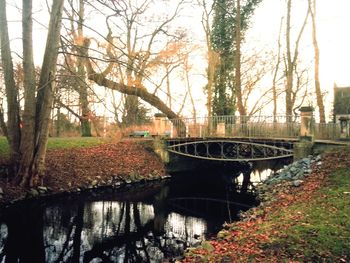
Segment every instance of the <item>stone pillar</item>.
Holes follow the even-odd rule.
[[[309,107],[302,107],[300,108],[301,116],[300,133],[299,138],[299,142],[294,143],[293,152],[293,157],[295,161],[303,158],[307,157],[313,153],[314,130],[313,120],[313,108],[308,106]]]
[[[349,122],[350,118],[348,117],[341,117],[339,118],[340,124],[340,139],[349,139],[350,135],[349,128]]]
[[[163,114],[157,113],[156,115],[155,113],[154,121],[155,135],[164,135],[166,130],[166,116]]]
[[[296,161],[307,157],[313,153],[313,142],[309,141],[302,141],[294,143],[293,148],[293,157],[294,161]]]
[[[223,122],[219,123],[217,125],[217,132],[216,130],[217,136],[224,137],[225,135],[225,123]]]
[[[167,142],[164,140],[159,139],[161,138],[155,138],[157,139],[153,140],[153,147],[154,151],[160,158],[164,164],[168,164],[169,162],[169,153],[167,149]]]
[[[300,108],[301,116],[300,134],[299,139],[301,141],[313,141],[314,137],[313,112],[313,108],[309,106],[305,107],[302,107]]]

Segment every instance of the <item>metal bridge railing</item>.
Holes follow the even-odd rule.
[[[182,138],[183,137],[238,137],[271,138],[298,138],[300,135],[300,116],[284,116],[220,116],[193,118],[184,118],[171,120],[172,124],[172,137]],[[314,139],[321,140],[334,140],[339,139],[340,133],[340,127],[339,123],[327,123],[325,124],[313,123]]]
[[[340,138],[341,131],[339,123],[318,123],[314,124],[314,138],[318,140],[336,140]]]
[[[246,116],[212,116],[214,117],[188,118],[172,120],[173,126],[173,137],[252,137],[275,138],[295,138],[299,136],[300,126],[300,118],[293,116]],[[179,133],[175,127],[182,127],[185,123],[186,132]]]

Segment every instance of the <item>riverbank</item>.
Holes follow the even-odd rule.
[[[78,192],[88,189],[104,186],[118,186],[124,183],[130,183],[142,180],[152,180],[161,178],[165,176],[165,169],[163,163],[153,151],[152,145],[152,141],[132,140],[123,140],[123,141],[112,143],[105,143],[88,147],[82,147],[49,149],[47,153],[47,173],[44,179],[44,186],[30,189],[25,189],[14,185],[10,182],[6,172],[6,158],[0,159],[1,170],[0,173],[0,207],[17,200],[28,198],[35,198],[39,196],[61,193]]]
[[[242,215],[242,221],[225,225],[223,230],[218,233],[217,238],[204,242],[201,247],[189,250],[183,262],[350,262],[350,147],[323,154],[321,159],[310,161],[310,169],[301,168],[303,175],[296,170],[294,172],[295,165],[287,167],[285,172],[278,174],[260,187],[261,205]],[[295,175],[300,178],[291,178]],[[289,173],[292,168],[293,173]]]

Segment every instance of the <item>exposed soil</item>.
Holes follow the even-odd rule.
[[[153,151],[151,145],[151,141],[130,140],[126,140],[117,143],[100,145],[86,148],[64,149],[48,150],[46,159],[47,165],[47,173],[44,179],[44,186],[48,189],[48,193],[70,192],[98,186],[109,185],[125,181],[129,182],[144,179],[158,178],[165,175],[165,169],[163,163]],[[0,173],[0,187],[4,193],[0,193],[0,204],[5,204],[14,200],[23,198],[29,194],[31,189],[26,189],[13,185],[7,177]],[[0,160],[0,164],[4,165],[7,160]]]

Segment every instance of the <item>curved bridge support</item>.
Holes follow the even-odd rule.
[[[205,160],[232,162],[257,161],[264,160],[269,160],[281,158],[292,157],[293,153],[292,146],[288,147],[272,145],[267,143],[259,142],[242,141],[232,140],[223,140],[204,140],[175,143],[168,146],[168,151],[172,153],[193,158]]]

